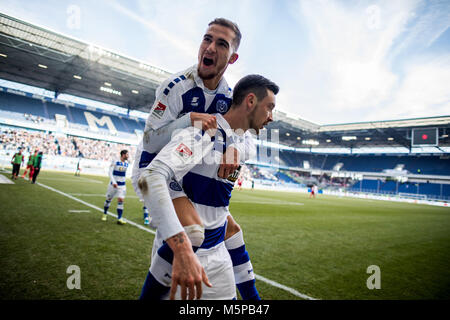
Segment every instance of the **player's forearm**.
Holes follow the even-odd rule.
[[[143,196],[146,205],[152,214],[153,220],[158,229],[163,239],[167,241],[170,238],[180,233],[185,232],[177,216],[168,190],[167,183],[171,178],[172,176],[169,170],[161,166],[156,168],[147,168],[141,175],[138,184]]]
[[[111,166],[108,173],[109,173],[109,177],[111,182],[113,183],[111,184],[117,184],[117,183],[113,175],[113,172],[114,168],[115,167]]]
[[[181,232],[165,240],[176,256],[177,253],[178,254],[182,254],[186,252],[191,252],[192,250],[192,245],[186,233],[185,232]]]
[[[171,122],[165,126],[155,130],[151,129],[145,132],[143,142],[145,150],[152,151],[159,151],[171,140],[172,136],[180,130],[191,126],[191,122],[190,113],[189,113]]]

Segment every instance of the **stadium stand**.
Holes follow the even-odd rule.
[[[366,172],[382,172],[387,169],[393,169],[400,164],[404,164],[404,169],[411,173],[418,173],[434,175],[450,175],[450,167],[448,157],[420,155],[400,155],[396,154],[386,155],[381,154],[367,155],[360,155],[344,154],[340,155],[326,154],[302,153],[291,151],[280,151],[281,165],[286,165],[292,167],[299,167],[304,168],[304,163],[306,160],[311,168],[325,170],[333,170],[337,164],[342,164],[339,171]]]
[[[113,153],[122,148],[133,149],[143,133],[146,117],[141,113],[139,117],[128,116],[135,111],[148,112],[148,106],[154,102],[156,89],[171,73],[141,61],[135,60],[56,33],[6,15],[0,14],[5,25],[4,36],[15,40],[3,42],[9,54],[1,62],[0,110],[1,142],[0,154],[2,163],[9,164],[9,154],[22,146],[27,152],[39,145],[46,152],[48,160],[56,167],[67,158],[73,168],[79,157],[93,162],[98,161],[98,167]],[[274,111],[274,121],[267,125],[266,132],[276,132],[280,139],[277,147],[268,147],[270,156],[266,157],[264,152],[258,152],[258,157],[242,168],[241,174],[247,182],[253,181],[265,186],[286,187],[302,190],[313,184],[332,191],[360,193],[392,194],[413,197],[434,197],[441,200],[449,200],[450,172],[450,116],[323,125],[319,125],[287,114],[281,111]],[[414,130],[434,129],[437,142],[424,148],[414,146],[412,137]],[[61,94],[117,106],[120,112],[113,112],[95,107],[60,99]],[[384,148],[403,149],[403,153],[384,152]],[[49,68],[37,68],[29,61],[38,61]],[[107,82],[114,85],[114,90],[97,86]],[[81,69],[85,74],[76,81],[74,77]],[[49,96],[36,94],[45,90]],[[25,52],[22,44],[29,44]]]
[[[28,153],[37,148],[44,151],[46,155],[107,161],[122,149],[129,149],[134,154],[137,133],[143,131],[146,122],[142,119],[138,119],[87,106],[69,104],[15,90],[9,93],[6,87],[0,91],[0,118],[9,120],[13,122],[19,120],[31,124],[29,129],[25,123],[21,128],[4,126],[0,136],[3,151],[12,152],[20,148]],[[258,163],[247,165],[242,176],[246,182],[254,181],[260,185],[302,189],[312,184],[318,184],[322,189],[345,188],[352,192],[363,192],[389,195],[422,196],[429,198],[445,200],[450,199],[450,185],[432,182],[406,182],[390,181],[388,172],[400,169],[399,173],[420,175],[426,178],[429,175],[450,176],[450,168],[448,156],[444,155],[402,154],[342,154],[303,152],[279,149],[276,158],[265,164]],[[88,135],[79,134],[75,135],[47,130],[49,126],[57,127],[60,119],[63,119],[63,126],[79,129],[83,132],[94,132],[103,134],[103,139],[93,139]],[[382,177],[358,179],[351,175],[337,180],[336,173],[367,173],[386,174]],[[129,143],[120,143],[117,137],[128,137]],[[320,173],[313,175],[314,170]]]
[[[0,132],[0,140],[1,150],[14,152],[20,148],[26,153],[31,153],[36,149],[43,151],[45,155],[69,157],[77,158],[78,157],[97,160],[110,161],[111,157],[116,155],[123,149],[128,149],[132,155],[135,151],[135,146],[115,143],[106,141],[83,138],[80,137],[56,135],[39,131],[33,131],[25,129],[7,128],[2,128]]]
[[[120,132],[125,133],[134,133],[136,129],[143,131],[145,124],[144,120],[131,119],[121,116],[105,113],[105,111],[99,111],[79,106],[70,107],[66,105],[52,102],[48,99],[41,99],[30,97],[30,93],[23,96],[3,91],[0,94],[0,110],[21,114],[28,114],[35,117],[40,117],[51,121],[55,119],[56,115],[64,115],[71,123],[85,126],[89,126],[89,114],[92,115],[98,127],[104,128],[108,125],[106,121],[101,122],[101,119],[110,119],[115,129]]]

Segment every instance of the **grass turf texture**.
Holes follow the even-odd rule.
[[[450,299],[450,208],[380,201],[322,196],[310,200],[307,194],[250,190],[234,190],[230,210],[242,228],[255,273],[318,299]],[[0,215],[0,299],[137,299],[148,269],[153,235],[130,225],[118,226],[115,218],[108,216],[107,223],[100,220],[102,213],[52,191],[19,178],[14,185],[0,185],[0,201],[2,209]],[[42,171],[37,181],[71,195],[102,209],[108,181],[106,177],[86,176],[76,177],[72,174]],[[142,208],[129,181],[127,181],[127,197],[125,201],[124,218],[143,224]],[[300,299],[292,294],[258,280],[257,285],[262,299]],[[70,265],[78,265],[81,270],[81,290],[69,290],[65,284],[69,275],[65,272]],[[381,271],[381,289],[370,290],[366,287],[367,269],[371,265],[378,265]],[[116,213],[116,199],[110,206],[110,213]],[[68,210],[87,210],[91,211],[72,213]]]

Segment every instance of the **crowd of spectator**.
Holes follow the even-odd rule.
[[[28,121],[30,121],[34,123],[39,123],[44,122],[44,119],[42,117],[33,115],[31,114],[24,113],[24,118]]]
[[[121,150],[126,149],[129,151],[130,155],[134,155],[136,150],[135,146],[122,144],[106,141],[79,137],[62,134],[56,134],[49,132],[37,131],[21,129],[4,128],[0,130],[0,149],[16,152],[20,148],[25,155],[31,153],[37,149],[43,152],[45,156],[60,156],[108,161],[117,156]],[[244,181],[263,180],[270,181],[274,183],[284,183],[284,180],[278,176],[276,169],[262,168],[255,165],[243,165],[240,174],[240,178]],[[307,173],[300,173],[289,170],[281,170],[284,174],[288,176],[297,183],[301,184],[306,177]],[[327,177],[320,177],[326,180]]]
[[[0,131],[0,142],[2,150],[7,150],[16,151],[20,148],[24,153],[30,153],[37,149],[43,151],[44,155],[57,155],[69,157],[80,157],[82,158],[109,161],[124,149],[127,149],[132,156],[136,150],[134,146],[116,143],[102,140],[98,140],[72,136],[60,135],[56,135],[50,132],[35,131],[7,128]]]

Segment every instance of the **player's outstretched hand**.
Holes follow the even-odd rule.
[[[185,232],[182,232],[168,239],[167,242],[174,254],[172,266],[172,283],[170,293],[170,299],[174,301],[178,285],[181,287],[181,299],[184,300],[188,299],[192,300],[196,298],[200,299],[202,295],[202,281],[209,287],[213,287],[209,281],[204,270],[192,249],[191,243]]]
[[[233,147],[228,147],[225,152],[222,159],[222,162],[219,168],[218,172],[218,176],[221,178],[226,179],[230,175],[236,170],[238,169],[239,165],[239,153],[237,149]]]
[[[201,123],[202,130],[206,131],[210,129],[216,129],[217,127],[217,123],[216,118],[214,115],[208,114],[203,113],[191,112],[190,116],[191,118],[191,122],[193,126],[199,127],[200,121]]]

